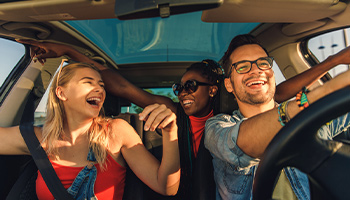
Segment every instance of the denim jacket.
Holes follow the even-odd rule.
[[[241,123],[246,119],[237,109],[233,114],[234,115],[220,114],[215,116],[207,120],[205,131],[205,146],[211,153],[213,157],[214,173],[214,177],[217,185],[216,198],[217,200],[224,199],[240,199],[245,200],[252,199],[252,189],[254,176],[260,160],[249,156],[242,151],[236,144],[239,128]],[[307,175],[294,168],[287,167],[284,170],[295,194],[300,200],[310,199],[310,190]],[[350,118],[348,115],[344,115],[321,127],[318,132],[319,137],[323,139],[331,139],[346,129],[350,126]]]

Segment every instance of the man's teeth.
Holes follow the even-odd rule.
[[[255,82],[251,82],[247,84],[248,87],[252,85],[260,84],[264,84],[264,81],[253,81]]]

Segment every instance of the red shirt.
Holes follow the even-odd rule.
[[[126,168],[122,166],[118,163],[109,155],[107,157],[107,168],[103,171],[100,170],[99,164],[95,164],[97,170],[97,174],[96,181],[94,187],[94,191],[97,198],[105,200],[109,199],[118,200],[122,200],[123,195],[124,191],[125,183]],[[84,168],[82,167],[75,167],[65,166],[52,162],[51,162],[53,167],[55,170],[64,187],[64,188],[68,189],[71,185],[79,172]],[[38,170],[38,176],[36,182],[36,192],[39,199],[44,199],[46,200],[51,199],[53,200],[54,198],[47,187],[42,177],[40,172]]]
[[[205,128],[205,124],[207,120],[208,119],[212,117],[213,117],[213,109],[208,115],[203,117],[199,117],[189,116],[191,126],[192,138],[192,150],[196,158],[198,151],[198,150],[202,136],[204,132]]]

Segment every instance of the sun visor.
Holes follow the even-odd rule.
[[[219,7],[223,2],[223,0],[126,0],[115,0],[115,13],[118,18],[122,20],[133,19],[160,17],[165,18],[171,15],[179,14],[184,13],[204,10]]]
[[[202,21],[207,22],[256,22],[277,23],[282,22],[286,23],[301,22],[308,22],[323,19],[337,14],[345,10],[347,6],[345,2],[334,0],[262,0],[225,0],[222,6],[214,9],[203,11],[202,17]]]

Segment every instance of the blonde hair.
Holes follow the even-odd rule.
[[[63,139],[63,125],[66,119],[66,116],[62,100],[59,99],[56,94],[56,88],[59,86],[63,87],[67,85],[74,75],[77,69],[88,68],[95,70],[98,72],[100,71],[92,65],[83,63],[73,63],[75,64],[70,64],[62,68],[54,77],[50,88],[49,93],[47,104],[47,116],[43,127],[42,138],[42,143],[46,145],[46,151],[48,155],[52,155],[59,160],[59,156],[57,147],[56,142]],[[104,169],[106,164],[106,160],[108,151],[109,132],[108,123],[108,119],[104,117],[103,109],[101,109],[98,117],[94,118],[92,124],[88,130],[89,146],[93,151],[96,159],[102,169]]]

